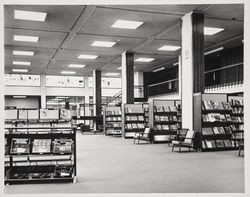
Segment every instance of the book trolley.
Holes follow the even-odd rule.
[[[62,114],[63,113],[56,110],[49,110],[48,114],[54,114],[51,116],[44,117],[42,114],[45,109],[41,109],[31,113],[38,113],[39,119],[34,119],[34,117],[27,116],[27,119],[9,119],[11,116],[6,116],[5,135],[5,184],[39,183],[76,182],[76,128],[71,126],[70,119],[65,119]],[[13,116],[16,112],[11,112]]]

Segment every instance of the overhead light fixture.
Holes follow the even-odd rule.
[[[220,47],[218,48],[204,53],[204,55],[206,55],[210,54],[223,50],[224,48],[224,47]]]
[[[13,96],[13,98],[15,98],[26,99],[26,96]]]
[[[94,41],[91,45],[91,46],[100,47],[112,47],[117,43],[115,42],[101,41]]]
[[[56,98],[60,99],[64,99],[69,98],[69,97],[64,96],[66,97],[57,96]]]
[[[55,98],[51,100],[55,101],[62,101],[64,99],[60,98]]]
[[[175,66],[179,64],[179,62],[178,62],[172,64]]]
[[[14,41],[30,42],[38,42],[39,38],[38,36],[26,36],[18,35],[14,35],[13,37]]]
[[[25,73],[28,72],[28,69],[12,69],[13,72]]]
[[[80,59],[95,59],[99,56],[95,55],[86,55],[82,54],[77,57]]]
[[[32,51],[13,51],[13,55],[17,55],[26,56],[33,56],[34,54],[34,52]]]
[[[15,19],[24,20],[39,21],[43,22],[44,21],[45,21],[47,14],[48,13],[38,12],[28,11],[18,10],[14,10],[14,17]]]
[[[107,73],[104,75],[109,76],[117,76],[121,74],[119,73]]]
[[[17,61],[13,61],[13,65],[22,65],[27,66],[31,65],[31,62]]]
[[[224,28],[220,28],[208,27],[204,27],[204,35],[213,35],[220,32],[224,30]]]
[[[134,61],[139,62],[150,62],[156,59],[152,58],[138,58]]]
[[[171,51],[175,51],[181,48],[180,46],[173,46],[169,45],[165,45],[159,48],[158,49],[158,50]]]
[[[87,65],[81,64],[69,64],[68,67],[75,68],[83,68]]]
[[[73,71],[62,71],[61,74],[75,74],[77,72]]]
[[[122,20],[118,20],[110,27],[114,28],[118,28],[129,29],[136,29],[144,23],[145,22],[136,21]]]
[[[121,70],[121,67],[116,68],[120,70]]]
[[[165,69],[165,67],[163,67],[153,70],[153,72],[157,72]]]

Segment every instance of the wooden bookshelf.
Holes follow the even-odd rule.
[[[122,120],[121,107],[115,106],[106,106],[104,109],[103,121],[104,123],[104,131],[105,135],[109,135],[122,136]]]

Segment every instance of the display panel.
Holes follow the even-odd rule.
[[[14,74],[5,74],[5,85],[10,86],[40,86],[40,75],[30,75]]]
[[[84,87],[84,77],[67,76],[46,76],[46,86],[49,87]]]

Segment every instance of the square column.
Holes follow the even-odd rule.
[[[93,73],[93,103],[95,104],[94,109],[94,116],[102,115],[101,114],[102,109],[101,106],[102,101],[101,84],[101,71],[94,70]]]
[[[180,86],[181,91],[180,91],[182,103],[182,127],[187,128],[193,130],[193,123],[194,119],[193,118],[195,114],[193,113],[194,107],[193,98],[193,94],[198,92],[203,93],[204,91],[204,14],[199,12],[194,12],[186,14],[182,19],[181,28],[181,45],[182,43],[181,55],[180,74],[179,78],[181,78],[180,82]]]
[[[46,74],[45,76],[44,74],[40,76],[41,84],[41,98],[40,102],[41,100],[40,107],[42,108],[46,108]]]
[[[125,103],[129,104],[133,104],[134,102],[134,54],[132,53],[127,52],[123,52],[122,55],[122,67],[121,65],[122,71],[122,104],[126,104]]]

